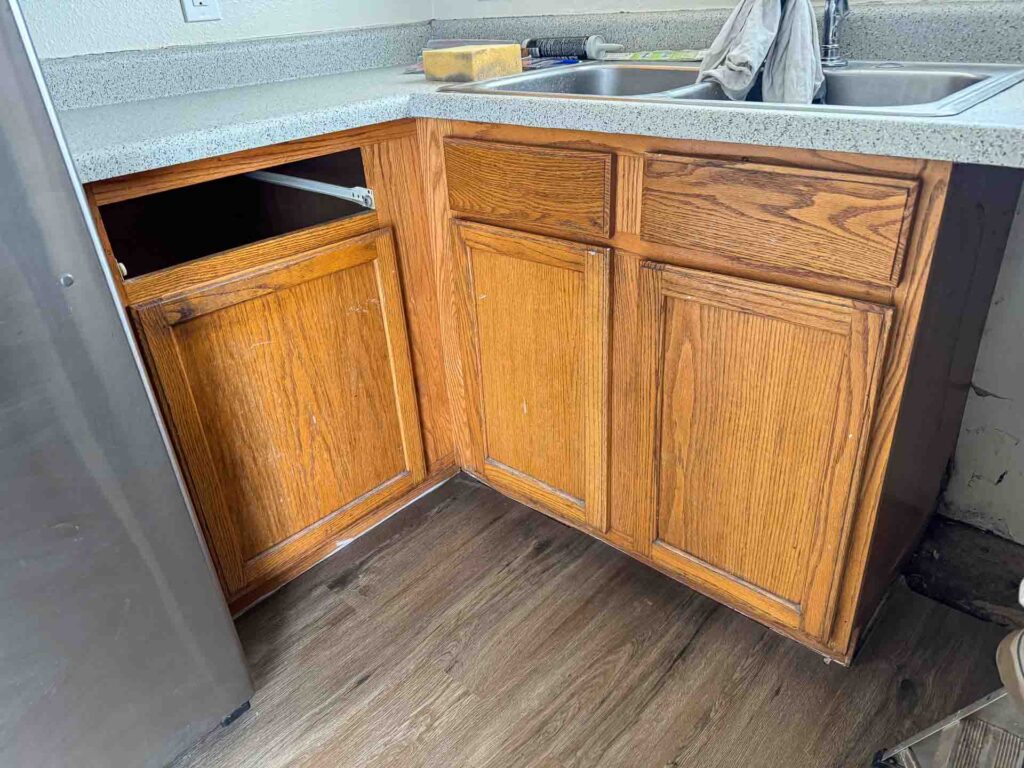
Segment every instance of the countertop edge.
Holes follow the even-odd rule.
[[[951,120],[944,118],[912,118],[686,105],[598,100],[556,102],[550,98],[430,92],[387,95],[253,121],[238,122],[78,150],[73,132],[65,130],[80,180],[85,183],[319,135],[407,118],[431,118],[598,132],[892,156],[1024,168],[1024,118],[1017,124],[969,122],[977,106]],[[1024,83],[1013,89],[1024,102]]]
[[[116,146],[76,151],[73,141],[69,145],[80,182],[84,184],[195,161],[302,139],[409,118],[409,95],[401,95],[345,104],[339,109],[314,110],[281,117],[171,134],[157,139],[149,138],[125,142]]]
[[[410,116],[545,128],[647,136],[666,139],[707,141],[864,154],[1024,168],[1024,115],[1019,125],[969,123],[964,120],[977,106],[950,120],[946,118],[907,117],[706,106],[691,104],[597,100],[573,100],[573,108],[551,110],[551,98],[447,93],[410,95]],[[1024,83],[1013,88],[1024,101]]]

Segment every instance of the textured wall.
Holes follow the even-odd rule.
[[[216,21],[185,24],[179,0],[20,0],[35,46],[40,58],[54,58],[93,53],[241,40],[280,35],[303,34],[356,27],[429,20],[433,11],[431,0],[245,0],[220,0],[223,19]]]
[[[365,26],[439,19],[626,11],[646,11],[732,7],[733,0],[536,0],[220,0],[223,17],[220,21],[185,24],[178,0],[20,0],[40,58],[57,58],[85,54],[242,40],[281,35],[304,34]],[[907,0],[853,0],[854,7],[873,2],[894,2]],[[930,4],[941,0],[919,0]]]
[[[433,0],[433,17],[439,19],[581,13],[654,11],[702,8],[728,8],[736,4],[734,0],[637,0],[633,2],[626,0]],[[911,2],[915,0],[850,0],[854,8],[868,3]],[[941,2],[949,0],[916,0],[920,2]],[[822,5],[824,0],[812,0],[817,5]],[[1006,0],[1010,2],[1019,2],[1022,0]]]
[[[1024,200],[1022,196],[986,325],[959,438],[953,472],[943,500],[942,511],[946,515],[997,533],[1024,544]]]

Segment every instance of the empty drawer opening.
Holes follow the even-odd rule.
[[[282,165],[100,206],[100,213],[114,256],[128,279],[206,256],[367,212],[373,208],[372,193],[365,189],[365,174],[360,151],[356,149]]]

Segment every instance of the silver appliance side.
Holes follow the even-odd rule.
[[[25,766],[162,766],[250,698],[252,689],[239,641],[167,446],[166,436],[91,223],[15,0],[0,1],[0,345],[0,766]]]

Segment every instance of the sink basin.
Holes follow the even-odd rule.
[[[453,86],[443,90],[475,90],[479,88],[491,92],[577,96],[622,97],[648,95],[675,90],[695,83],[698,72],[698,67],[659,66],[595,63],[591,64],[557,67],[494,80],[483,84],[475,83],[468,86]]]
[[[899,115],[926,117],[955,115],[1024,80],[1024,67],[1007,65],[851,61],[846,67],[825,70],[826,84],[824,98],[811,105],[770,104],[755,99],[742,102],[731,102],[714,82],[696,83],[698,68],[692,64],[663,64],[590,62],[543,70],[484,82],[444,87],[443,91],[580,98],[661,100],[676,100],[712,106]]]
[[[989,79],[991,75],[963,69],[943,69],[912,67],[893,65],[868,67],[859,67],[828,70],[826,74],[826,91],[824,104],[863,107],[887,107],[917,105],[935,103]]]

